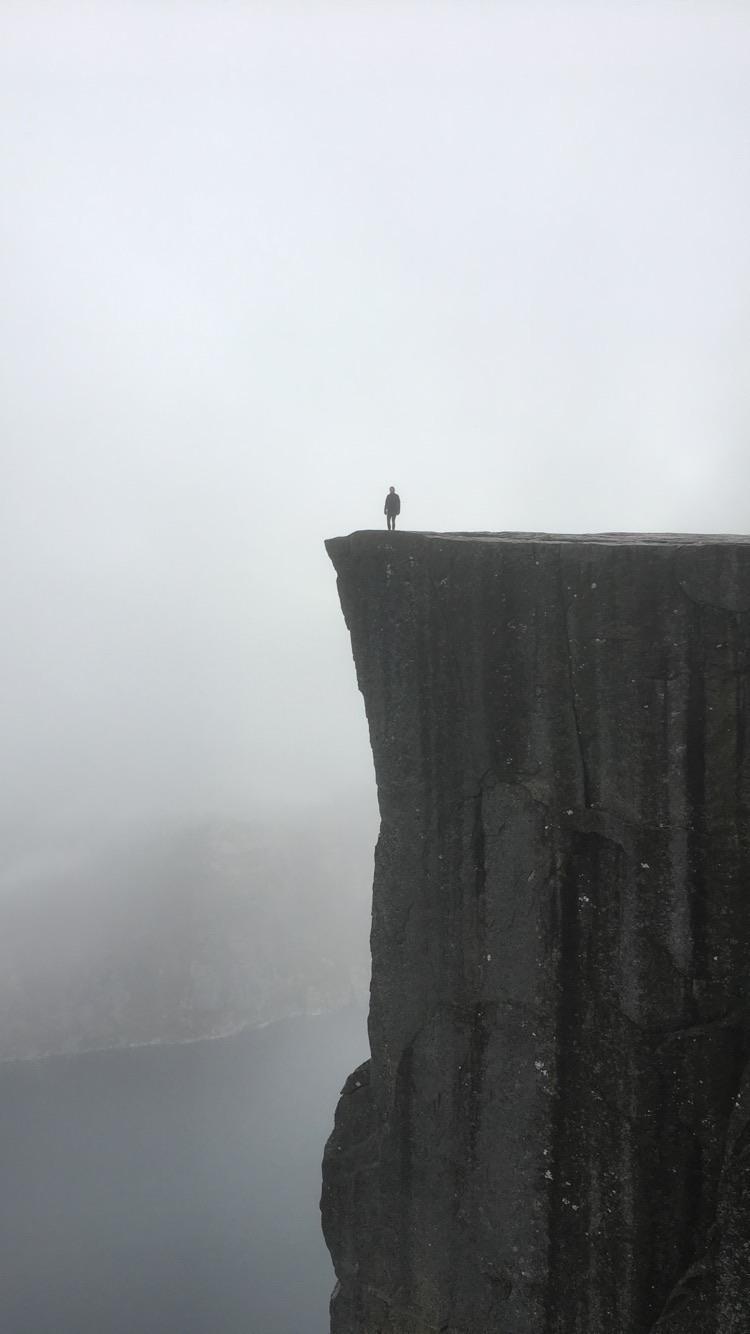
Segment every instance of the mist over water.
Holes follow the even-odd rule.
[[[0,1175],[4,1334],[209,1334],[325,1334],[333,1274],[321,1234],[318,1207],[322,1150],[332,1124],[332,1101],[348,1072],[367,1055],[362,1010],[343,1010],[334,1015],[294,1020],[233,1038],[0,1066]]]

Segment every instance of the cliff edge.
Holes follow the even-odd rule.
[[[338,1281],[331,1308],[333,1334],[717,1334],[745,1334],[750,1327],[750,873],[748,691],[750,675],[750,540],[742,538],[363,533],[328,541],[369,723],[382,821],[375,857],[372,931],[371,1060],[352,1075],[343,1090],[324,1160],[322,1218]]]

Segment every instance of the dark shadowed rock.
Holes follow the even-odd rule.
[[[361,533],[329,542],[369,722],[382,820],[375,861],[370,1028],[372,1060],[346,1083],[324,1160],[323,1221],[339,1282],[331,1307],[333,1334],[745,1334],[750,1327],[750,1096],[748,1002],[750,898],[748,683],[750,676],[750,542],[742,538],[423,534]]]

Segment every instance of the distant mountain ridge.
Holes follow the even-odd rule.
[[[295,1015],[323,1012],[365,1001],[369,983],[368,933],[372,835],[368,821],[356,819],[334,824],[324,821],[264,824],[230,820],[208,820],[135,828],[123,833],[52,845],[24,856],[17,851],[0,872],[0,1060],[37,1058],[42,1056],[221,1036]]]

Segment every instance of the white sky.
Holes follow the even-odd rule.
[[[750,7],[745,3],[513,3],[276,5],[192,0],[0,2],[0,535],[3,662],[0,678],[0,781],[12,819],[184,810],[239,812],[336,797],[341,789],[371,784],[363,715],[323,537],[382,523],[383,494],[392,482],[402,494],[405,528],[746,530],[750,491],[748,343],[750,328]]]

